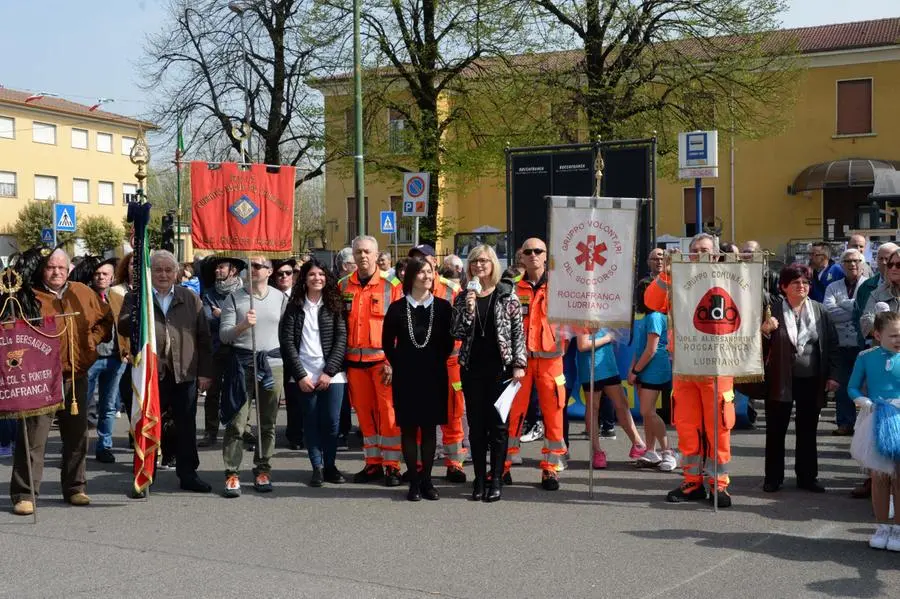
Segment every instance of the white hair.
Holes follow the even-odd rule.
[[[71,259],[67,252],[61,248],[55,248],[47,258],[47,263],[53,255],[60,254],[65,258],[67,266],[71,266]]]
[[[177,269],[179,268],[179,264],[176,258],[173,253],[167,250],[159,249],[161,250],[155,250],[151,255],[150,263],[152,268],[152,265],[161,261],[169,261]]]
[[[693,252],[694,245],[702,240],[709,240],[713,247],[713,253],[718,253],[718,247],[716,243],[715,237],[705,232],[702,232],[695,235],[692,239],[689,246],[690,251]]]
[[[336,260],[337,264],[341,265],[348,262],[353,259],[353,250],[349,247],[345,247],[338,252]]]
[[[842,261],[852,258],[858,258],[863,261],[864,257],[863,254],[855,248],[851,248],[844,251],[841,256],[841,262]]]
[[[454,254],[450,254],[443,259],[443,265],[452,267],[461,271],[463,268],[463,263],[460,257]]]
[[[351,246],[353,250],[357,249],[358,244],[362,242],[368,242],[372,243],[374,247],[376,252],[378,251],[378,242],[376,238],[372,236],[368,235],[361,235],[353,239]]]

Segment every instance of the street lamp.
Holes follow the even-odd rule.
[[[228,5],[229,10],[238,15],[240,19],[241,35],[241,46],[244,68],[244,90],[245,110],[244,119],[239,132],[232,128],[232,135],[240,139],[242,160],[246,163],[250,162],[250,136],[251,132],[250,127],[250,101],[249,97],[250,75],[246,44],[247,40],[247,36],[245,25],[244,15],[253,5],[248,2],[230,2]]]

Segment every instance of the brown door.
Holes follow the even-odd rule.
[[[822,222],[824,239],[843,239],[847,237],[844,227],[853,230],[865,225],[874,226],[873,224],[860,222],[860,213],[865,212],[870,203],[868,196],[872,191],[872,187],[854,187],[856,188],[825,189],[823,193],[823,217]]]

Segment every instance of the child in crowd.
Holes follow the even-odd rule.
[[[667,315],[662,312],[649,311],[643,318],[635,321],[633,333],[635,341],[634,358],[628,378],[629,383],[634,387],[639,403],[647,445],[647,451],[638,461],[638,466],[649,467],[658,467],[660,471],[671,472],[676,468],[676,459],[673,451],[669,446],[665,423],[656,411],[656,404],[660,393],[671,386],[672,370],[667,349]],[[655,449],[659,445],[659,454]]]
[[[882,414],[874,414],[870,417],[900,418],[900,313],[886,311],[876,314],[874,325],[874,338],[879,345],[861,353],[857,359],[848,386],[848,394],[861,410],[878,411]],[[872,470],[872,501],[877,527],[869,542],[870,547],[900,552],[900,510],[896,510],[892,525],[889,518],[890,497],[893,492],[895,505],[900,505],[900,453],[892,456],[881,456],[893,460],[893,470],[885,472],[884,459],[862,465]],[[900,448],[900,438],[879,439],[879,431],[892,430],[896,431],[899,427],[877,427],[872,439],[857,439],[866,443],[875,443],[877,447],[891,446]],[[866,427],[857,427],[855,435],[865,434]],[[866,395],[862,391],[865,385]]]
[[[600,329],[593,335],[579,335],[577,339],[578,355],[578,371],[590,410],[585,413],[586,426],[593,450],[592,462],[595,468],[605,468],[607,464],[606,456],[600,447],[597,430],[598,414],[603,392],[611,399],[615,407],[618,422],[633,444],[629,455],[630,459],[639,459],[645,454],[646,448],[630,413],[625,392],[622,386],[613,349],[614,335],[606,329]],[[591,349],[592,345],[594,349],[594,387],[593,402],[589,398],[590,388]]]

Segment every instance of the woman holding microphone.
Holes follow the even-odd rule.
[[[462,341],[459,360],[469,428],[470,446],[475,474],[472,499],[493,502],[501,499],[501,485],[508,440],[508,427],[493,405],[509,383],[523,379],[527,362],[521,308],[512,283],[500,280],[501,268],[494,250],[488,245],[478,245],[469,252],[466,272],[468,281],[466,292],[458,296],[454,305],[452,324],[453,336]],[[491,471],[490,488],[486,490],[487,466],[487,448],[491,449]]]

